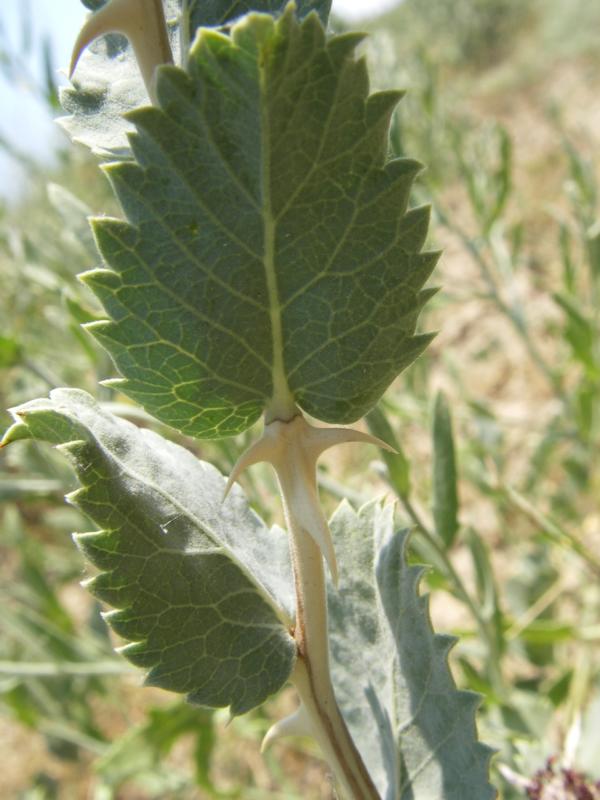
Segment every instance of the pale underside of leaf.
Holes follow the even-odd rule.
[[[414,335],[419,310],[432,293],[421,289],[436,262],[436,254],[420,252],[427,234],[428,212],[425,208],[406,210],[410,187],[420,165],[407,159],[387,162],[389,119],[400,95],[390,92],[369,96],[365,64],[352,55],[360,36],[346,35],[327,40],[316,14],[299,23],[290,9],[276,23],[271,16],[252,14],[233,28],[231,36],[202,30],[191,51],[187,73],[172,67],[161,68],[157,86],[159,108],[142,108],[127,116],[137,130],[130,138],[135,161],[112,164],[106,169],[128,220],[97,219],[93,226],[106,267],[83,276],[102,301],[110,319],[90,328],[112,355],[123,378],[118,387],[161,420],[189,434],[203,437],[226,436],[246,429],[267,409],[272,418],[289,418],[296,405],[325,422],[350,423],[368,411],[397,374],[423,350],[431,337]]]
[[[84,555],[101,571],[87,585],[94,595],[115,609],[107,615],[107,622],[129,643],[122,651],[135,664],[148,670],[147,683],[188,695],[191,702],[212,706],[229,706],[232,714],[239,714],[256,706],[288,681],[295,659],[295,642],[289,633],[294,613],[291,572],[286,537],[281,531],[267,529],[249,508],[239,488],[223,503],[224,479],[215,468],[149,430],[140,429],[103,411],[87,394],[74,390],[55,390],[49,400],[35,401],[13,411],[18,422],[6,435],[7,442],[22,438],[36,438],[58,444],[72,462],[82,487],[69,498],[103,530],[79,535],[75,538]]]
[[[193,31],[200,27],[213,26],[219,26],[236,20],[252,11],[269,13],[275,15],[280,14],[288,4],[288,0],[188,0],[188,7],[191,20],[191,27]],[[296,0],[296,9],[298,15],[301,19],[312,11],[317,11],[324,25],[326,25],[331,7],[331,0]]]
[[[340,562],[340,589],[329,593],[332,672],[337,697],[352,734],[384,800],[491,800],[496,796],[488,777],[491,749],[477,741],[475,714],[479,699],[475,694],[457,690],[447,664],[448,653],[455,640],[451,637],[434,634],[429,617],[427,597],[418,595],[422,568],[407,565],[405,553],[408,535],[394,532],[392,506],[382,509],[374,502],[357,513],[343,503],[330,522]]]
[[[101,157],[130,157],[131,153],[127,135],[133,128],[122,115],[149,101],[130,43],[122,36],[111,34],[95,42],[82,57],[71,87],[61,90],[61,103],[68,116],[61,119],[60,123],[75,142],[84,144]],[[165,13],[169,24],[171,45],[178,64],[182,59],[182,51],[187,49],[198,28],[220,26],[230,23],[252,10],[278,14],[285,8],[288,0],[164,0]],[[332,0],[297,0],[298,13],[301,18],[315,9],[325,25],[327,21]],[[104,5],[104,0],[88,1],[85,5],[96,9]]]

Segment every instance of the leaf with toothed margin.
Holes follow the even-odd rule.
[[[473,693],[457,690],[448,666],[448,653],[456,639],[432,632],[427,597],[418,594],[423,568],[406,564],[407,532],[395,533],[392,505],[383,508],[377,503],[368,504],[357,513],[346,503],[341,504],[330,523],[338,555],[340,571],[339,589],[328,593],[332,674],[337,699],[352,735],[383,800],[491,800],[497,795],[488,778],[491,749],[477,741],[475,714],[480,698]]]
[[[129,157],[130,149],[127,135],[133,128],[122,115],[135,108],[148,103],[148,96],[137,67],[132,48],[126,38],[117,34],[109,34],[91,45],[81,58],[71,87],[61,89],[60,101],[68,116],[60,119],[60,123],[73,140],[83,144],[102,157]],[[186,0],[186,16],[182,17],[182,0],[164,0],[165,13],[170,34],[171,46],[177,64],[181,59],[181,40],[192,42],[198,27],[213,27],[225,25],[251,11],[266,12],[276,15],[281,13],[287,4],[287,0]],[[332,0],[297,0],[297,14],[301,19],[314,10],[318,13],[323,23],[327,23]],[[104,5],[104,0],[82,0],[87,9],[96,10]],[[182,18],[186,28],[182,30]]]
[[[141,429],[102,410],[88,394],[77,390],[54,390],[48,400],[37,400],[12,410],[16,423],[7,433],[1,445],[31,437],[56,444],[72,461],[81,486],[69,499],[102,528],[98,532],[75,535],[78,546],[100,573],[86,584],[95,596],[117,610],[108,613],[107,622],[129,643],[122,651],[131,662],[148,670],[147,683],[187,695],[191,702],[208,706],[229,706],[233,716],[252,709],[285,684],[294,666],[296,646],[289,632],[294,612],[291,571],[286,538],[281,531],[269,530],[251,510],[238,486],[223,504],[224,479],[214,467],[195,458],[190,452],[148,430]]]
[[[428,229],[428,209],[406,210],[411,184],[421,165],[409,159],[387,160],[389,118],[400,96],[392,91],[370,95],[365,64],[353,55],[361,36],[350,34],[327,39],[316,14],[299,23],[290,9],[278,20],[254,13],[233,27],[231,37],[204,29],[192,48],[187,73],[174,67],[161,68],[157,84],[158,107],[139,109],[127,116],[137,129],[131,140],[135,160],[105,167],[127,219],[100,218],[92,223],[105,267],[81,276],[100,298],[110,319],[88,327],[111,354],[123,378],[118,387],[163,422],[198,438],[228,436],[246,429],[268,408],[279,419],[295,405],[322,421],[346,424],[364,416],[395,377],[423,351],[431,336],[415,334],[418,314],[433,290],[422,290],[438,255],[421,251]]]

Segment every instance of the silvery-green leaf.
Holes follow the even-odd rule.
[[[49,400],[37,400],[13,410],[17,423],[8,431],[2,445],[29,437],[54,443],[71,459],[81,486],[69,499],[102,528],[98,532],[79,534],[74,538],[84,554],[100,571],[87,585],[94,595],[117,610],[107,615],[107,621],[129,644],[122,650],[129,660],[148,671],[147,683],[187,695],[191,702],[209,706],[229,706],[234,715],[252,709],[285,684],[293,667],[296,649],[289,632],[293,617],[292,581],[286,539],[281,531],[269,530],[251,510],[238,487],[223,504],[224,479],[217,470],[174,443],[105,412],[85,392],[63,389],[52,392]]]
[[[435,399],[433,426],[433,477],[432,481],[433,499],[433,505],[432,509],[436,532],[447,549],[452,547],[459,529],[458,512],[459,506],[455,449],[451,413],[446,399],[443,393],[439,392]]]
[[[88,147],[96,154],[104,158],[131,157],[127,135],[133,128],[123,115],[137,107],[150,102],[130,44],[124,36],[117,34],[109,34],[93,42],[84,52],[80,58],[70,87],[61,89],[60,102],[67,115],[58,120],[72,140]],[[174,57],[179,59],[179,33],[177,25],[180,12],[180,0],[165,0],[164,5]],[[96,9],[104,5],[103,0],[99,2],[87,0],[86,7]]]
[[[455,639],[432,632],[427,597],[418,595],[422,568],[408,565],[405,555],[407,532],[395,533],[392,506],[367,505],[357,513],[344,502],[330,522],[340,566],[340,588],[329,593],[332,674],[337,697],[350,730],[383,800],[490,800],[496,796],[487,776],[491,749],[477,741],[475,713],[480,697],[456,688],[448,666],[448,652]]]
[[[101,157],[130,157],[130,149],[127,137],[133,126],[122,115],[150,101],[138,70],[132,48],[125,37],[111,34],[92,44],[80,59],[73,82],[73,86],[62,90],[60,97],[61,103],[68,116],[61,119],[60,123],[74,141],[84,144]],[[192,42],[197,28],[203,26],[220,26],[237,19],[250,11],[261,11],[277,14],[282,12],[289,0],[164,0],[165,12],[169,28],[172,48],[176,64],[181,61],[181,42]],[[300,18],[315,10],[326,25],[332,0],[297,0],[297,13]],[[87,8],[95,10],[104,5],[104,0],[83,0]]]
[[[140,108],[127,116],[137,129],[130,137],[135,161],[112,164],[106,168],[127,220],[103,218],[94,222],[95,235],[106,266],[83,277],[102,302],[110,319],[89,328],[111,354],[123,378],[118,387],[159,419],[188,434],[201,437],[227,436],[245,430],[265,411],[297,406],[326,422],[347,423],[358,419],[375,403],[398,373],[419,355],[431,338],[414,334],[419,311],[432,292],[421,288],[435,265],[436,254],[421,252],[428,226],[427,208],[407,209],[409,190],[420,165],[410,159],[387,160],[389,119],[400,95],[389,91],[370,96],[365,64],[353,56],[360,36],[349,34],[327,39],[316,14],[299,23],[291,9],[276,21],[269,15],[251,14],[233,28],[231,36],[203,28],[192,49],[187,73],[175,67],[160,68],[157,88],[159,107]]]
[[[278,15],[285,9],[290,0],[187,0],[187,6],[190,17],[192,35],[199,26],[219,26],[236,20],[250,12],[263,12]],[[296,0],[296,12],[299,18],[303,18],[312,11],[317,11],[324,25],[327,23],[331,6],[331,0]]]

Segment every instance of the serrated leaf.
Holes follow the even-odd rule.
[[[389,117],[400,96],[390,91],[369,96],[365,64],[352,55],[360,36],[344,35],[328,40],[315,14],[299,23],[290,9],[277,21],[266,15],[251,15],[234,27],[231,37],[204,29],[190,53],[189,75],[175,67],[162,67],[156,87],[160,108],[142,108],[127,115],[138,131],[130,138],[136,162],[115,163],[106,169],[128,220],[96,219],[96,239],[107,267],[82,277],[102,301],[111,320],[91,327],[126,379],[118,387],[161,420],[190,435],[215,438],[240,432],[255,422],[266,408],[289,411],[296,404],[321,421],[340,423],[354,422],[371,408],[398,373],[418,356],[431,337],[414,335],[419,311],[432,292],[421,290],[438,256],[421,252],[428,226],[427,208],[406,209],[410,187],[420,165],[406,158],[387,162]]]
[[[436,532],[447,548],[451,547],[459,529],[457,477],[454,441],[450,411],[444,395],[440,391],[436,398],[434,410],[433,431],[433,514]]]
[[[239,488],[222,504],[224,479],[215,468],[149,430],[141,429],[102,410],[87,393],[75,390],[55,390],[48,399],[30,402],[12,412],[20,421],[7,433],[3,444],[26,436],[58,444],[71,459],[82,488],[72,495],[70,500],[102,527],[101,531],[77,535],[76,541],[86,557],[101,571],[87,586],[95,596],[115,608],[106,618],[118,635],[130,642],[122,651],[135,664],[149,670],[147,683],[187,695],[191,702],[209,706],[230,706],[231,713],[240,714],[258,705],[287,681],[295,661],[295,644],[289,632],[293,617],[292,581],[286,539],[281,532],[269,531],[250,509]]]
[[[491,749],[477,741],[475,713],[479,700],[473,693],[457,690],[447,665],[448,652],[455,640],[451,637],[434,634],[429,617],[427,597],[418,595],[423,568],[407,565],[405,553],[408,539],[407,532],[395,533],[392,508],[369,504],[356,514],[348,504],[342,504],[330,522],[340,562],[340,589],[329,593],[330,631],[333,683],[347,724],[383,800],[490,800],[497,795],[487,779]]]
[[[130,148],[127,135],[133,128],[123,115],[135,108],[148,103],[148,96],[139,72],[132,48],[126,38],[117,34],[110,34],[95,42],[80,59],[72,87],[61,89],[60,103],[69,116],[59,119],[60,123],[74,141],[85,145],[102,157],[130,157]],[[181,42],[193,41],[197,28],[225,25],[251,11],[281,13],[289,0],[164,0],[165,13],[169,26],[171,45],[177,63],[181,58]],[[297,12],[300,19],[315,10],[326,25],[332,0],[297,0]],[[83,0],[86,7],[95,11],[104,4],[104,0]],[[183,3],[187,14],[184,20],[185,30],[181,30]]]

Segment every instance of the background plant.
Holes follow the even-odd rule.
[[[427,578],[441,627],[466,634],[453,656],[461,685],[485,692],[483,737],[499,746],[505,796],[523,796],[517,773],[528,780],[552,752],[592,773],[598,726],[594,724],[597,636],[594,547],[597,525],[593,432],[589,413],[565,412],[559,382],[564,379],[570,405],[593,375],[573,353],[574,323],[553,291],[574,301],[597,341],[587,268],[595,221],[593,137],[563,90],[560,116],[547,117],[543,106],[535,118],[537,130],[561,132],[566,150],[550,142],[539,157],[527,150],[525,133],[533,129],[521,106],[536,101],[545,85],[535,70],[525,82],[519,61],[511,77],[505,61],[483,74],[487,82],[472,101],[473,78],[418,51],[401,65],[414,87],[407,102],[424,112],[401,115],[396,145],[432,164],[426,180],[447,229],[444,290],[426,326],[443,330],[430,355],[402,379],[400,394],[389,393],[382,408],[411,461],[391,460],[382,476],[393,481],[410,517],[417,517],[423,533],[412,541],[436,568]],[[26,561],[25,542],[43,540],[57,558],[37,566],[50,598],[79,577],[79,564],[64,545],[65,534],[82,526],[58,499],[69,478],[48,451],[32,447],[4,456],[6,496],[4,527],[13,554],[5,567],[21,577],[8,604],[26,628],[30,606],[51,602],[30,597],[46,590]],[[58,372],[56,383],[93,387],[97,373],[84,351],[76,359],[60,297],[61,289],[43,282],[34,269],[30,292],[56,321],[56,343],[16,331],[26,345],[7,365],[7,406],[44,392],[46,382],[25,363],[25,355]],[[432,425],[432,398],[442,385],[452,408],[457,465],[460,530],[452,536],[453,524],[440,523],[453,549],[441,548],[434,526],[440,507],[452,507],[453,490],[441,486],[437,514],[430,513],[430,466],[425,433]],[[100,762],[99,791],[109,791],[107,775],[144,786],[148,796],[160,796],[168,779],[153,768],[153,748],[169,748],[153,739],[151,717],[109,750],[113,754]],[[27,675],[13,666],[6,684],[6,709],[56,742],[40,721],[56,719],[58,711],[39,702],[39,685],[55,696],[56,677]],[[87,738],[95,711],[87,685],[72,709],[59,709],[77,743],[62,757],[85,762],[106,751],[111,725]],[[227,757],[215,755],[210,792],[254,781],[261,797],[272,790],[258,760],[250,754],[244,776],[230,775]],[[4,268],[9,289],[15,262],[23,269],[44,260],[49,236],[39,239],[35,260],[16,248],[20,240],[32,248],[33,225],[19,236],[16,219],[6,216],[5,248],[12,247]],[[320,472],[324,491],[338,497],[340,464],[357,502],[365,495],[364,480],[354,477],[370,456],[351,454]],[[478,125],[479,118],[500,117],[517,153],[508,198],[489,227],[495,200],[506,192],[506,136]],[[558,65],[581,93],[594,85],[583,60]],[[144,703],[127,676],[117,691],[114,677],[92,677],[122,701]],[[40,659],[27,648],[24,634],[4,631],[12,660]],[[259,508],[273,489],[271,476],[260,473],[246,485]],[[253,738],[254,727],[266,728],[264,714],[234,722],[226,735]],[[235,449],[202,444],[200,453],[230,470]],[[80,641],[88,628],[69,592],[61,591]],[[485,182],[496,191],[480,190],[489,205],[478,214],[468,190],[469,181]],[[119,753],[149,753],[139,769],[105,770],[103,764],[128,763]],[[436,440],[448,460],[444,403],[437,401]],[[36,318],[13,301],[6,303],[8,318],[30,323]],[[43,199],[39,213],[54,230],[63,224]],[[482,253],[505,308],[499,305],[482,271]],[[527,30],[528,58],[534,51],[531,36],[552,26],[550,10],[540,29]],[[491,159],[489,169],[473,162],[473,143]],[[177,792],[189,791],[194,781],[185,767]],[[52,796],[52,779],[39,777],[37,791]],[[527,311],[524,334],[512,318],[522,306]],[[529,353],[531,343],[542,353],[549,375]],[[78,761],[44,762],[51,777],[59,774],[57,765]],[[100,637],[101,663],[111,655],[105,639]],[[86,198],[94,211],[105,207],[105,199]],[[206,760],[213,751],[209,740],[198,745]],[[408,41],[399,38],[398,53],[411,53]],[[449,616],[448,592],[460,599]],[[380,83],[394,82],[387,65]],[[477,582],[472,584],[470,560],[477,565]],[[511,50],[513,59],[520,54],[518,35]],[[75,781],[78,768],[61,766]],[[79,303],[96,312],[87,294]],[[82,268],[77,254],[70,275]],[[460,96],[470,96],[468,113]],[[550,208],[539,200],[541,186]],[[420,148],[433,147],[435,159]],[[510,111],[502,103],[510,95]],[[380,45],[379,60],[388,52]],[[435,604],[443,597],[444,612]]]

